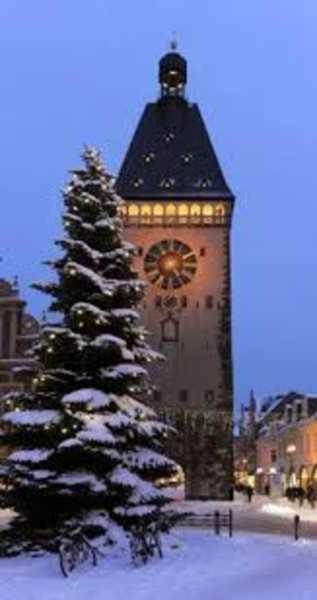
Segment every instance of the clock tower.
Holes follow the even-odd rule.
[[[186,498],[231,499],[233,485],[233,452],[232,429],[233,405],[231,336],[230,230],[234,201],[234,197],[226,182],[197,104],[190,103],[186,97],[187,63],[173,44],[170,51],[159,62],[160,98],[146,106],[120,170],[116,186],[117,192],[125,199],[124,218],[127,239],[137,246],[135,266],[141,278],[148,283],[143,309],[143,321],[150,332],[152,345],[166,357],[166,361],[151,367],[155,388],[151,401],[153,408],[176,427],[178,435],[168,442],[169,450],[184,470]]]

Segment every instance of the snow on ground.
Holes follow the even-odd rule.
[[[314,600],[316,595],[317,574],[316,570],[317,542],[295,542],[283,537],[237,534],[234,538],[216,537],[205,530],[191,529],[177,529],[165,542],[165,551],[163,561],[157,558],[145,566],[136,568],[130,564],[128,556],[121,555],[111,559],[106,559],[96,567],[84,567],[65,580],[60,572],[56,557],[1,559],[0,566],[1,600],[38,600],[45,589],[45,600],[87,600],[92,597],[96,600],[165,600],[239,600]]]

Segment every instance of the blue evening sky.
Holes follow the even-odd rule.
[[[1,97],[0,101],[1,197],[0,276],[9,277],[18,274],[22,292],[28,301],[30,311],[39,316],[47,300],[28,288],[30,282],[50,276],[40,262],[54,254],[53,241],[60,232],[61,199],[59,192],[71,168],[78,165],[81,148],[84,142],[100,145],[110,170],[117,172],[145,103],[157,97],[157,62],[168,46],[172,31],[176,30],[180,49],[189,61],[189,98],[199,103],[228,181],[237,197],[232,240],[233,264],[233,329],[236,402],[246,401],[251,386],[260,395],[293,389],[317,393],[316,345],[317,341],[317,271],[316,267],[317,167],[317,86],[316,67],[317,45],[317,0],[189,0],[0,0]]]

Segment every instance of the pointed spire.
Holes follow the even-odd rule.
[[[173,52],[177,51],[178,47],[177,39],[176,36],[176,32],[174,31],[172,35],[172,39],[170,44],[170,48],[172,52]]]

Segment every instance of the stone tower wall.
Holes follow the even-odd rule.
[[[186,497],[191,498],[210,498],[229,499],[232,491],[232,371],[231,348],[230,231],[228,224],[221,226],[200,226],[155,227],[135,226],[127,227],[125,236],[140,249],[135,260],[135,267],[142,279],[148,280],[144,269],[144,258],[151,245],[166,239],[175,239],[189,245],[197,257],[197,271],[191,282],[177,289],[163,291],[150,283],[147,288],[143,309],[143,321],[151,333],[150,339],[152,346],[163,353],[167,360],[152,367],[152,374],[157,390],[152,399],[153,408],[176,427],[179,433],[169,443],[171,453],[184,469],[186,481]],[[162,336],[162,322],[167,319],[179,323],[177,341],[163,341]]]

